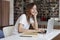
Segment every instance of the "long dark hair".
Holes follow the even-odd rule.
[[[31,13],[31,9],[32,9],[34,5],[37,5],[34,3],[28,3],[30,4],[26,5],[25,9],[25,13],[27,17],[27,20],[30,24],[30,17],[31,15],[33,19],[34,19]]]

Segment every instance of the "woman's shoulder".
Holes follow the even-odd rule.
[[[21,17],[26,17],[26,14],[22,14]]]
[[[19,17],[22,18],[26,18],[26,14],[23,14]]]

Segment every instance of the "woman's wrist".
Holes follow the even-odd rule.
[[[34,19],[37,20],[37,18],[38,17],[34,16]]]
[[[37,15],[34,15],[34,19],[36,16]]]

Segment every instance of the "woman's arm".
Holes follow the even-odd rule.
[[[39,29],[38,26],[37,18],[35,16],[34,20],[35,19],[34,23],[32,23],[32,27],[39,32],[46,32],[42,29]]]
[[[37,30],[38,29],[38,25],[37,18],[38,17],[34,16],[34,21],[35,29]]]
[[[38,24],[37,19],[38,18],[34,17],[34,23],[32,23],[32,27],[36,30],[38,29]]]
[[[23,24],[19,24],[18,27],[18,32],[39,32],[36,30],[28,30],[23,28]]]
[[[36,11],[33,16],[34,18],[34,23],[32,23],[32,27],[36,30],[38,30],[38,32],[43,32],[45,31],[38,28],[37,16],[38,12]]]
[[[34,19],[34,23],[32,23],[33,28],[37,30],[38,30],[38,27],[37,16],[38,13],[37,10],[33,13],[34,15],[33,14]]]

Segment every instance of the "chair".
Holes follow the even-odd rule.
[[[3,30],[4,36],[7,37],[12,35],[13,30],[15,26],[17,26],[20,20],[20,16],[18,19],[19,20],[17,20],[15,25],[13,26],[4,27]]]
[[[6,37],[12,35],[13,26],[8,26],[10,27],[4,27],[3,29],[4,37]]]

